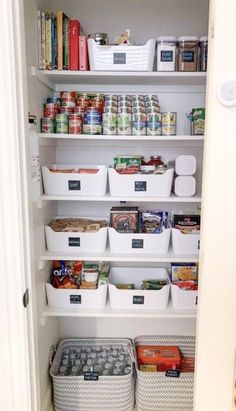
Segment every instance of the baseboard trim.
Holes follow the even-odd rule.
[[[42,411],[54,411],[52,400],[52,388],[50,383],[49,383],[46,391],[42,405]]]

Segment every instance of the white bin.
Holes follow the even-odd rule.
[[[170,287],[167,271],[162,268],[147,268],[125,267],[115,267],[110,269],[109,278],[109,295],[111,307],[115,309],[134,309],[141,310],[145,309],[154,310],[165,309],[167,306],[169,297]],[[168,280],[168,284],[164,286],[161,290],[141,290],[142,280],[147,280],[149,279]],[[116,284],[120,284],[118,283],[134,284],[137,289],[131,290],[123,290],[116,288]]]
[[[85,308],[92,309],[102,309],[105,305],[106,301],[107,289],[107,284],[100,285],[100,287],[94,290],[80,289],[61,289],[53,287],[50,283],[46,283],[46,291],[48,306],[52,308],[72,308],[81,309]]]
[[[88,46],[90,69],[92,71],[99,71],[103,70],[110,71],[152,71],[153,67],[155,52],[156,41],[153,39],[148,40],[146,44],[142,45],[100,45],[96,43],[93,39],[88,39]]]
[[[198,291],[196,290],[185,290],[181,289],[176,285],[171,284],[171,295],[172,305],[174,309],[195,309],[197,308],[198,298]]]
[[[44,190],[46,195],[58,195],[81,196],[101,196],[106,194],[107,180],[107,167],[104,165],[67,165],[55,164],[48,167],[42,167],[42,174],[43,178]],[[70,173],[51,172],[50,168],[62,169],[85,168],[100,169],[96,174]]]
[[[136,233],[132,234],[127,233],[121,233],[117,232],[114,228],[109,227],[109,243],[110,249],[112,253],[122,253],[155,254],[167,254],[169,249],[171,230],[170,228],[164,230],[162,233],[158,234]]]
[[[199,253],[200,243],[200,234],[184,234],[178,229],[172,228],[172,239],[173,253],[176,254],[197,254]]]
[[[47,226],[45,228],[47,250],[51,252],[93,252],[102,253],[106,250],[107,236],[107,227],[102,227],[96,232],[60,232],[54,231],[51,227]]]
[[[154,175],[135,174],[131,175],[125,175],[119,174],[114,168],[109,168],[108,171],[110,192],[111,196],[121,196],[148,197],[146,196],[155,197],[169,197],[171,193],[171,190],[174,172],[174,168],[171,168],[162,174]]]

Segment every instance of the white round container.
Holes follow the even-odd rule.
[[[180,155],[176,157],[175,164],[175,172],[180,176],[191,176],[195,174],[196,170],[196,157],[192,155]]]
[[[174,191],[177,196],[182,197],[190,197],[194,195],[196,190],[196,181],[194,177],[190,176],[178,176],[177,178],[176,176],[175,182]]]
[[[162,36],[157,38],[157,71],[175,71],[176,48],[176,37],[172,36]]]
[[[86,272],[82,275],[84,275],[84,278],[86,282],[93,282],[97,281],[98,276],[98,272]]]

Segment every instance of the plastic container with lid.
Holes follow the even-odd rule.
[[[157,38],[157,71],[175,71],[176,49],[176,37],[170,36],[162,36]]]
[[[200,38],[200,71],[207,71],[207,66],[208,48],[208,37],[206,36]]]
[[[198,55],[198,47],[199,41],[197,37],[193,36],[182,36],[178,38],[178,70],[181,71],[197,71]]]

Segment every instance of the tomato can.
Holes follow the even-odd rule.
[[[59,113],[61,114],[57,114],[56,119],[56,133],[68,133],[68,123],[69,125],[68,115],[63,113]]]
[[[161,123],[161,114],[159,113],[148,113],[147,116],[147,135],[161,135],[162,130]]]
[[[162,135],[166,135],[167,136],[172,135],[176,135],[176,127],[177,113],[175,112],[166,112],[162,113]]]
[[[77,102],[76,106],[83,107],[81,108],[87,109],[90,105],[90,98],[88,96],[82,97],[84,96],[80,96],[77,100]]]
[[[83,117],[82,118],[84,117],[85,109],[81,107],[77,106],[73,109],[73,113],[75,114],[79,114]]]
[[[83,126],[84,134],[101,134],[102,132],[102,114],[98,109],[91,107],[87,109],[84,114],[84,124]]]
[[[93,98],[92,98],[90,102],[91,106],[92,107],[98,109],[99,111],[103,112],[104,104],[104,99],[100,97],[95,97]]]
[[[57,104],[53,103],[48,103],[44,104],[44,118],[49,118],[53,119],[55,118],[58,111],[58,109]]]
[[[65,114],[69,116],[69,115],[73,113],[73,107],[65,106],[63,107],[61,107],[60,110],[60,114]]]
[[[77,92],[73,91],[69,92],[71,91],[62,91],[60,94],[61,101],[62,103],[66,103],[75,102],[77,98]]]
[[[74,113],[69,115],[69,134],[82,134],[83,118],[84,117],[80,114]]]
[[[54,119],[50,118],[42,118],[41,121],[41,132],[44,133],[54,133],[55,129],[55,123]]]

